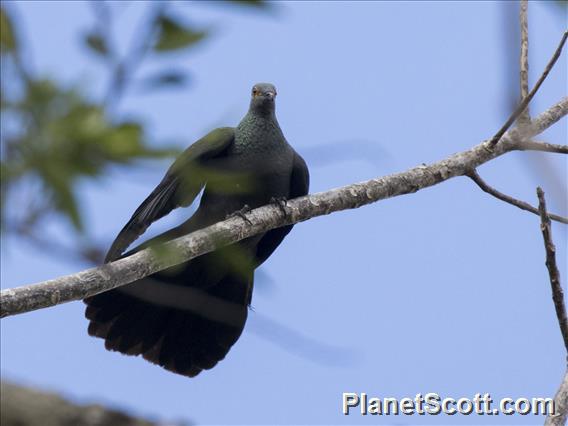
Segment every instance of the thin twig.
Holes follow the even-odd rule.
[[[552,296],[560,328],[566,349],[568,353],[568,319],[564,302],[564,296],[560,281],[560,275],[557,267],[555,254],[556,249],[552,239],[550,218],[548,218],[543,190],[538,186],[537,193],[539,201],[539,211],[541,218],[541,226],[546,254],[546,265],[548,269],[552,291]]]
[[[528,55],[528,0],[520,0],[520,10],[519,15],[521,39],[520,60],[520,86],[521,100],[529,96],[528,73],[529,68]],[[530,123],[530,119],[529,106],[527,105],[521,112],[518,118],[519,124],[522,126],[526,125]]]
[[[95,15],[96,21],[96,29],[99,36],[103,38],[107,52],[109,63],[113,64],[117,61],[118,55],[116,45],[112,36],[112,31],[114,23],[113,20],[113,14],[108,3],[100,0],[90,0],[90,5]]]
[[[75,261],[76,260],[92,265],[100,264],[104,258],[104,252],[101,248],[94,245],[89,246],[85,245],[77,247],[68,246],[54,239],[43,239],[32,230],[20,229],[16,229],[13,235],[22,237],[25,241],[39,250],[50,255],[56,255],[62,258]]]
[[[232,218],[215,224],[164,244],[164,252],[177,254],[175,259],[171,256],[157,256],[153,250],[147,249],[111,263],[74,274],[27,286],[3,290],[0,294],[0,317],[14,315],[85,298],[135,281],[162,270],[246,238],[283,226],[307,220],[311,218],[342,210],[358,208],[381,200],[415,192],[440,183],[454,177],[465,175],[482,164],[515,149],[514,134],[512,130],[503,136],[503,143],[488,151],[485,142],[465,151],[457,153],[431,165],[423,165],[398,173],[291,200],[287,204],[288,215],[283,215],[281,209],[272,204],[255,209],[246,214],[252,225],[239,218]],[[568,113],[568,102],[563,100],[535,118],[533,128],[545,130],[547,125],[551,125]]]
[[[516,145],[517,149],[522,150],[527,150],[548,152],[555,153],[568,154],[568,145],[564,145],[554,144],[544,142],[536,141],[519,141]]]
[[[523,210],[530,212],[534,214],[539,215],[540,213],[538,209],[523,201],[517,199],[501,192],[492,187],[483,180],[475,170],[467,174],[483,191],[491,195],[500,200],[515,206]],[[552,220],[566,224],[568,224],[568,218],[553,214],[548,214],[548,217]]]
[[[541,86],[556,62],[560,55],[567,38],[568,38],[568,31],[565,31],[555,52],[539,79],[529,94],[523,98],[521,102],[513,112],[505,123],[488,143],[488,148],[493,148],[498,142],[527,106]]]
[[[161,2],[148,3],[148,11],[144,19],[142,20],[140,29],[134,35],[134,39],[130,49],[123,59],[116,62],[106,96],[105,103],[110,107],[114,107],[125,91],[129,81],[136,69],[143,60],[151,45],[155,35],[157,18],[162,14],[168,3],[162,0]]]

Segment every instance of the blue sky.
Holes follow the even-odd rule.
[[[542,424],[543,418],[447,416],[377,417],[341,414],[341,392],[364,392],[377,397],[403,397],[430,392],[457,398],[488,392],[494,397],[552,397],[565,370],[565,354],[551,299],[538,218],[487,196],[466,178],[457,178],[426,190],[354,210],[323,217],[298,225],[263,268],[253,299],[254,308],[244,333],[222,364],[192,380],[165,371],[142,360],[105,351],[101,341],[87,336],[82,303],[74,303],[2,320],[1,361],[2,377],[58,391],[79,402],[98,401],[153,418],[172,420],[184,418],[203,424],[315,423],[334,424]],[[511,88],[518,85],[516,66],[518,43],[509,43],[518,11],[514,5],[490,2],[281,2],[269,16],[216,5],[174,3],[174,7],[200,25],[213,27],[215,35],[202,46],[174,59],[191,72],[192,83],[187,89],[150,95],[131,93],[119,104],[118,114],[146,119],[155,144],[177,143],[183,148],[217,125],[236,125],[247,109],[250,86],[257,81],[271,81],[278,87],[277,116],[288,141],[306,158],[311,170],[311,193],[429,163],[468,148],[493,135],[509,114]],[[89,5],[81,2],[29,2],[15,3],[25,28],[35,72],[80,85],[95,97],[105,85],[104,69],[86,53],[76,37],[94,22]],[[93,237],[109,243],[142,199],[153,189],[168,165],[164,161],[133,171],[109,170],[107,178],[81,187],[86,215]],[[480,175],[500,190],[534,203],[536,185],[544,186],[551,211],[567,215],[565,190],[554,185],[554,174],[562,180],[568,171],[565,157],[535,153],[511,153],[480,168]],[[80,270],[84,265],[53,258],[15,240],[2,241],[2,288],[40,281]],[[567,26],[566,9],[552,3],[529,3],[530,85],[534,84]],[[567,95],[566,51],[530,106],[534,115]],[[144,4],[134,3],[122,10],[116,39],[127,42],[133,35]],[[566,282],[566,226],[554,224],[553,230],[562,278]],[[561,144],[567,140],[566,118],[539,138]],[[140,71],[153,70],[171,58],[150,60]],[[182,219],[189,212],[180,210],[169,223]],[[58,237],[65,239],[66,226],[57,225]]]

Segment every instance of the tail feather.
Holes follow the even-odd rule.
[[[87,306],[85,315],[90,321],[88,331],[90,335],[105,339],[105,346],[108,350],[117,351],[129,355],[141,355],[145,359],[176,373],[192,377],[206,369],[210,369],[223,359],[242,333],[247,315],[252,283],[252,272],[249,278],[226,276],[215,285],[200,291],[205,292],[206,298],[201,309],[207,309],[209,297],[229,304],[238,313],[237,320],[231,323],[215,320],[210,316],[191,310],[154,303],[147,293],[142,298],[137,293],[142,294],[140,282],[136,282],[120,288],[84,299]],[[156,274],[152,279],[150,296],[160,294],[160,275]],[[171,283],[176,282],[169,276],[164,281]],[[213,307],[219,311],[219,307],[212,303]],[[176,287],[181,288],[179,279]]]
[[[159,307],[150,311],[145,303],[132,303],[128,310],[118,316],[110,328],[106,338],[106,345],[107,349],[114,350],[124,353],[128,353],[134,346],[141,344],[144,340],[148,341],[147,345],[152,345],[157,340],[156,333],[152,334],[148,333],[149,323],[150,318],[157,322],[164,314]],[[131,330],[127,334],[125,330]]]

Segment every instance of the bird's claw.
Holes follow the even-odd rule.
[[[270,201],[272,203],[277,205],[282,212],[285,217],[288,217],[289,214],[287,210],[287,199],[284,197],[272,197]]]
[[[252,222],[246,217],[246,213],[250,212],[252,209],[246,204],[245,204],[242,209],[236,211],[226,216],[226,219],[234,218],[235,217],[239,217],[250,225],[252,225]]]

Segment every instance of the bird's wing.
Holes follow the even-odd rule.
[[[299,154],[295,153],[293,167],[291,175],[289,198],[290,199],[306,195],[309,190],[309,173],[308,168],[304,160]],[[274,251],[291,230],[293,225],[286,226],[274,229],[267,232],[258,243],[256,253],[257,266],[263,263]]]
[[[292,174],[291,173],[290,194],[290,198],[294,198],[302,196],[307,195],[309,190],[309,171],[307,166],[303,158],[299,154],[295,153]]]
[[[234,128],[217,128],[193,144],[182,153],[171,166],[162,180],[147,198],[141,204],[115,239],[106,255],[105,263],[116,260],[130,244],[138,238],[155,221],[163,217],[176,208],[182,206],[187,206],[191,204],[206,182],[206,170],[204,166],[207,160],[223,156],[234,140]]]

